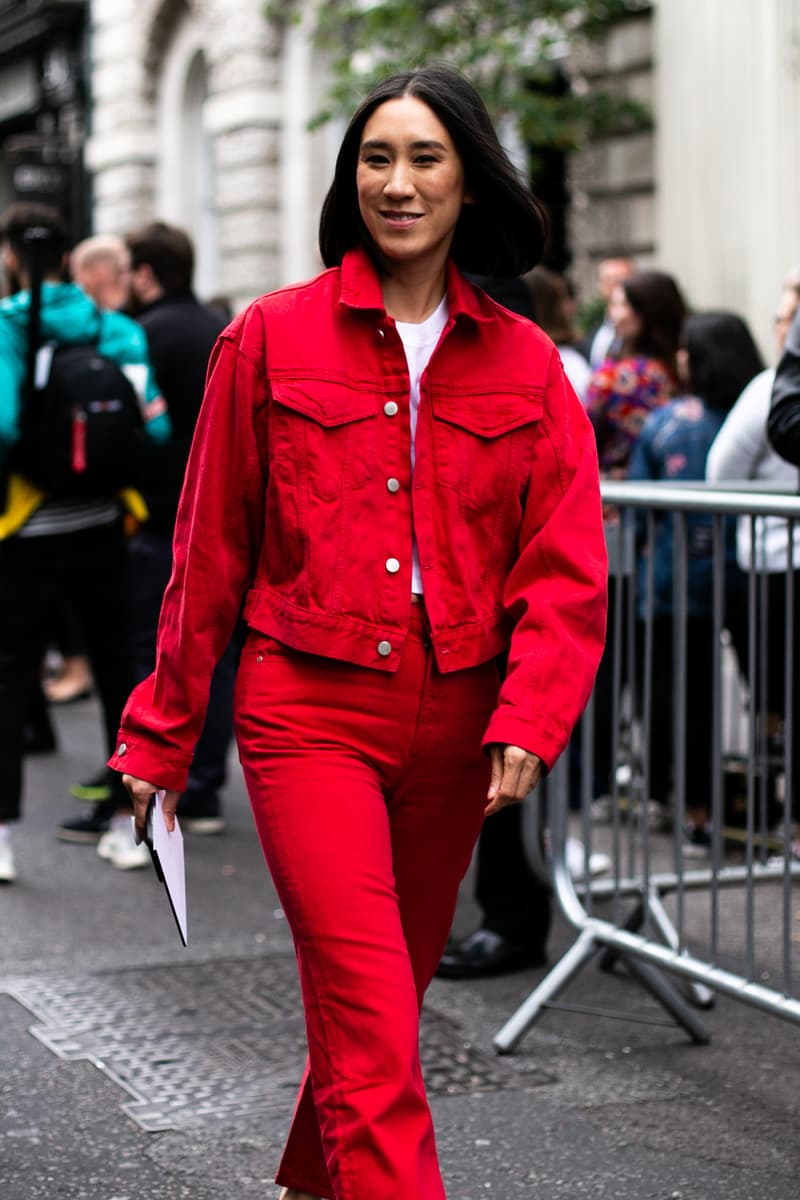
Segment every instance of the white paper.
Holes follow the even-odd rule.
[[[157,872],[164,883],[183,944],[188,945],[185,869],[183,835],[176,817],[174,832],[168,832],[164,818],[163,809],[164,791],[157,791],[155,795],[152,811],[152,844],[151,849]]]

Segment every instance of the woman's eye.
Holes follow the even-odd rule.
[[[369,154],[363,157],[363,161],[371,165],[386,165],[389,161],[386,155],[375,153],[377,154]]]
[[[435,156],[430,154],[418,156],[415,160],[416,165],[429,165],[434,164],[437,160]]]

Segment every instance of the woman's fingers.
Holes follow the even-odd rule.
[[[158,789],[156,785],[149,782],[127,774],[123,774],[122,779],[123,784],[131,798],[134,810],[134,822],[137,834],[140,838],[144,838],[147,811],[151,798]]]
[[[490,753],[492,766],[490,786],[487,796],[489,802],[485,810],[485,815],[491,815],[509,804],[522,801],[537,784],[541,775],[542,767],[541,759],[517,746],[495,744],[490,747]]]

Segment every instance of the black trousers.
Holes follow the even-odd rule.
[[[155,665],[158,620],[163,594],[171,573],[172,561],[172,538],[168,533],[145,528],[131,539],[129,550],[134,667],[137,683],[151,673]],[[217,665],[212,680],[205,724],[196,747],[188,781],[187,795],[215,792],[225,784],[227,757],[233,734],[233,695],[240,651],[240,642],[235,638]]]
[[[522,806],[517,804],[506,807],[484,821],[478,842],[475,896],[483,912],[482,925],[516,943],[545,947],[551,923],[551,894],[549,886],[543,884],[530,868],[525,855],[522,832]]]
[[[54,615],[64,600],[71,604],[85,632],[86,647],[101,706],[105,746],[109,755],[114,748],[122,711],[133,683],[128,626],[126,586],[127,548],[121,520],[77,532],[30,538],[12,537],[0,542],[0,822],[20,819],[23,771],[23,728],[31,697],[38,686],[42,657],[53,628]]]
[[[685,715],[685,790],[687,807],[710,809],[712,784],[713,667],[713,622],[708,617],[688,617],[686,628],[687,650],[686,675],[682,688],[675,678],[673,656],[674,625],[672,617],[664,616],[653,619],[652,681],[650,747],[650,796],[664,805],[669,804],[674,784],[673,714],[677,705]],[[640,653],[637,659],[640,706],[642,702],[644,654]],[[637,630],[640,645],[644,645],[644,625]]]

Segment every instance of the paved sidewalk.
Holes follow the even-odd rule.
[[[277,1194],[271,1182],[304,1050],[288,932],[262,862],[235,759],[226,799],[227,833],[219,838],[187,838],[191,948],[181,948],[160,888],[151,872],[115,872],[88,847],[59,844],[52,835],[56,822],[73,811],[67,784],[94,772],[99,756],[96,714],[91,701],[57,711],[62,752],[29,762],[26,818],[16,834],[19,883],[0,892],[3,934],[0,957],[0,1195],[6,1200],[271,1200]],[[476,984],[434,981],[423,1025],[423,1050],[449,1200],[615,1198],[667,1200],[795,1200],[800,1192],[800,1040],[796,1027],[724,999],[702,1016],[713,1036],[710,1047],[693,1047],[625,974],[605,975],[589,967],[562,997],[565,1005],[620,1011],[626,1019],[550,1010],[509,1058],[494,1055],[491,1037],[543,974],[534,970]],[[459,904],[457,931],[468,932],[477,918],[467,881]],[[550,946],[553,960],[571,944],[571,930],[558,918]]]

